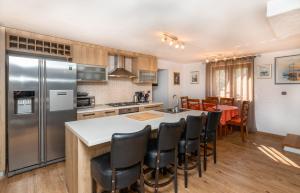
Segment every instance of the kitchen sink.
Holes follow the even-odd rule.
[[[155,111],[157,111],[167,113],[176,114],[174,113],[179,113],[183,112],[190,111],[189,109],[182,109],[180,108],[177,112],[172,108],[168,108],[166,109],[160,109]]]

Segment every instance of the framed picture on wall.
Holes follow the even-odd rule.
[[[257,78],[262,79],[270,79],[272,76],[272,64],[260,64],[256,66]]]
[[[174,72],[174,78],[173,76],[174,80],[174,85],[180,85],[180,73],[178,72]]]
[[[300,84],[300,54],[298,55],[293,55],[280,57],[276,57],[275,60],[275,84]]]
[[[199,71],[192,71],[190,77],[191,75],[190,79],[191,77],[191,84],[199,84]]]

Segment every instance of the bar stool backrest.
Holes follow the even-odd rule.
[[[187,118],[186,124],[186,128],[185,139],[188,140],[192,140],[200,138],[200,135],[203,130],[204,132],[204,120],[206,115],[204,113],[200,116],[193,116],[189,115]]]
[[[158,136],[158,150],[161,151],[166,151],[173,150],[176,148],[180,138],[185,126],[185,121],[182,117],[179,122],[171,123],[161,123],[159,127]]]
[[[151,127],[152,126],[148,125],[142,130],[134,133],[117,133],[113,134],[112,138],[111,151],[111,167],[116,169],[127,168],[131,166],[133,166],[143,161],[147,148],[147,146],[151,131]]]

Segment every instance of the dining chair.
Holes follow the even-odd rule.
[[[187,100],[188,108],[188,109],[199,110],[203,109],[201,108],[201,104],[200,99],[189,99]]]
[[[245,133],[247,137],[248,135],[248,128],[247,126],[249,113],[250,103],[249,101],[243,101],[241,110],[240,114],[241,115],[237,117],[228,122],[228,124],[231,128],[232,130],[232,126],[236,126],[240,128],[242,141],[244,142],[245,140]]]
[[[180,97],[181,101],[181,108],[188,108],[188,96],[182,96],[184,97]]]
[[[220,105],[225,105],[234,106],[234,98],[226,98],[222,97],[221,99],[220,97]]]
[[[219,101],[219,98],[215,96],[209,96],[211,97],[206,97],[207,100],[212,100],[216,102],[218,105]]]
[[[220,120],[222,112],[220,111],[217,111],[213,112],[208,112],[206,119],[205,130],[204,128],[204,133],[202,133],[200,142],[204,149],[204,171],[206,171],[207,167],[207,157],[213,155],[214,164],[216,164],[217,160],[217,146],[216,142],[217,136],[217,130]],[[212,144],[212,148],[209,148],[208,145],[208,144]],[[213,152],[209,153],[208,153],[208,148]]]
[[[154,183],[152,182],[153,180],[145,178],[145,184],[154,188],[156,190],[153,192],[157,193],[159,187],[163,187],[167,185],[173,181],[175,193],[179,192],[178,191],[177,176],[178,152],[178,143],[179,141],[185,126],[185,120],[183,117],[179,122],[171,123],[160,123],[157,138],[152,139],[150,140],[144,162],[147,167],[144,171],[144,175],[151,174],[151,178],[154,177]],[[159,183],[159,179],[161,179],[165,176],[159,174],[164,174],[165,172],[171,175],[167,176],[163,182]],[[171,167],[173,169],[168,169],[167,167]]]
[[[97,183],[101,184],[102,188],[106,191],[112,192],[114,193],[118,190],[126,188],[134,184],[139,180],[140,192],[144,192],[144,188],[143,167],[144,158],[147,148],[148,140],[150,136],[151,130],[151,126],[147,125],[143,130],[137,132],[131,133],[116,133],[112,135],[111,152],[101,155],[91,160],[91,165],[92,185],[93,193],[97,193]]]
[[[183,169],[184,171],[184,176],[185,188],[189,187],[188,186],[188,171],[194,169],[194,168],[198,168],[198,176],[200,177],[202,176],[201,171],[201,163],[200,138],[201,134],[204,130],[204,120],[206,116],[203,112],[201,116],[187,116],[186,122],[186,126],[180,141],[179,142],[178,146],[179,162],[180,164],[179,169]],[[184,167],[181,167],[182,163],[184,163]],[[196,161],[195,161],[191,159],[195,159],[196,157]]]
[[[216,100],[205,99],[203,100],[202,101],[202,110],[207,111],[214,111],[214,108],[216,108],[218,104]]]

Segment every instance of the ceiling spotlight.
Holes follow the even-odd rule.
[[[206,59],[206,63],[209,63],[209,59]]]
[[[217,60],[219,59],[215,58],[215,62],[219,61]]]
[[[171,47],[172,46],[177,49],[178,48],[184,49],[185,47],[183,42],[181,41],[175,36],[171,34],[166,33],[162,33],[161,36],[161,42],[166,43]]]
[[[233,59],[234,61],[236,58],[236,56],[234,56]]]
[[[226,61],[227,59],[225,56],[223,60]]]

